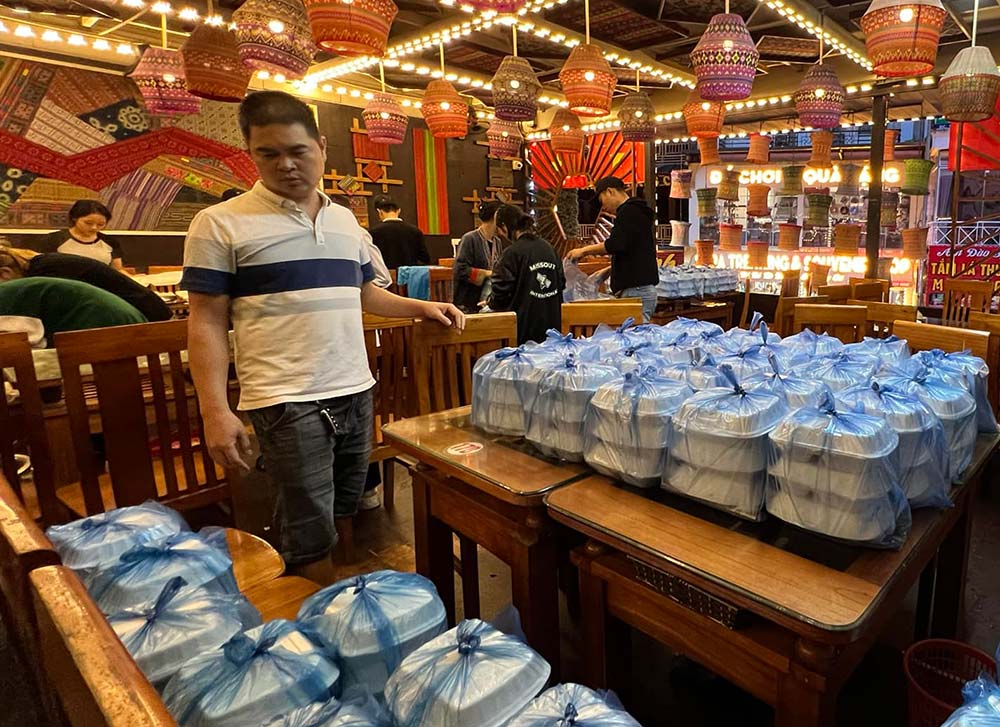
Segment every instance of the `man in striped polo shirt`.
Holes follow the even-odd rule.
[[[246,193],[201,211],[191,223],[186,242],[182,287],[190,292],[189,344],[191,369],[200,400],[207,445],[214,460],[224,467],[248,467],[249,440],[240,419],[229,410],[226,393],[229,320],[233,324],[236,367],[241,389],[240,409],[248,412],[260,442],[264,468],[277,486],[282,555],[300,574],[328,580],[329,555],[338,540],[334,519],[353,515],[365,483],[373,423],[370,388],[375,384],[368,367],[362,324],[362,310],[389,317],[422,317],[463,328],[464,316],[450,304],[400,298],[375,285],[366,234],[349,211],[317,191],[325,166],[326,144],[307,105],[287,94],[270,91],[251,94],[240,105],[239,124],[261,179]]]

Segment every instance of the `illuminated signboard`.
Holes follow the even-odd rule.
[[[744,185],[749,184],[764,184],[773,185],[782,182],[782,173],[780,167],[753,167],[740,170],[740,183]],[[839,165],[834,165],[831,169],[822,169],[806,168],[803,174],[803,182],[806,186],[829,185],[837,185],[841,180]],[[882,172],[883,182],[890,185],[898,185],[901,180],[901,169],[897,166],[885,166]],[[722,180],[722,169],[711,169],[708,178],[709,184],[713,186],[718,185]],[[864,165],[860,177],[861,184],[868,186],[871,180],[869,165]]]
[[[830,267],[829,281],[834,282],[841,282],[852,276],[864,276],[867,270],[867,258],[863,256],[847,256],[835,255],[828,251],[814,251],[786,252],[773,249],[768,256],[768,267],[764,269],[750,267],[748,253],[715,251],[715,263],[717,267],[747,271],[758,271],[762,273],[761,279],[767,279],[767,271],[808,271],[810,263],[813,262]],[[893,282],[904,285],[912,285],[912,263],[910,259],[893,257],[890,269]]]

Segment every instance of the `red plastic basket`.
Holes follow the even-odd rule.
[[[939,727],[955,709],[962,705],[962,688],[966,682],[972,680],[985,673],[997,679],[996,664],[991,656],[978,649],[963,643],[944,639],[931,639],[915,643],[904,653],[904,670],[907,678],[909,727]]]

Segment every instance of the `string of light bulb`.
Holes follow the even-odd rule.
[[[100,36],[55,29],[40,23],[28,20],[16,22],[10,22],[9,26],[0,19],[0,35],[11,35],[26,42],[39,41],[55,45],[64,43],[70,46],[79,48],[88,47],[96,51],[131,58],[136,54],[137,50],[133,43],[114,41]]]

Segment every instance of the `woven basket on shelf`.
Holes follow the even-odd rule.
[[[742,250],[742,244],[743,226],[738,224],[720,223],[719,226],[720,250],[738,252]]]
[[[834,246],[834,254],[844,256],[857,256],[859,247],[862,228],[861,225],[853,223],[841,223],[834,226],[834,232],[833,236]]]
[[[672,170],[671,175],[670,198],[675,199],[689,199],[691,196],[692,170]]]
[[[768,241],[750,240],[747,242],[748,258],[748,266],[755,268],[768,268],[768,258],[770,246]]]
[[[696,190],[697,204],[697,210],[699,217],[714,217],[717,213],[717,192],[716,188],[702,188]]]
[[[697,264],[710,267],[714,265],[714,254],[715,242],[712,240],[696,240],[694,243],[697,255]]]
[[[778,243],[777,247],[782,250],[789,251],[797,251],[800,247],[800,241],[802,229],[801,225],[790,223],[779,223]]]

